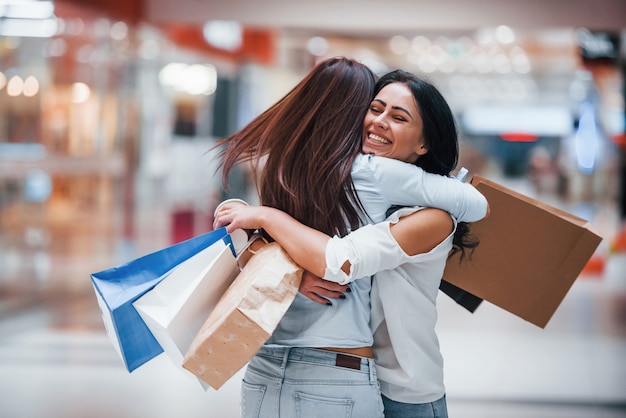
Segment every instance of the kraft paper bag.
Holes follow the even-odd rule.
[[[239,272],[235,251],[232,246],[221,239],[180,264],[161,282],[134,302],[134,306],[164,351],[177,367],[181,366],[183,357],[201,326]],[[247,236],[245,232],[239,230],[230,235],[236,249],[246,244]]]
[[[589,222],[564,211],[514,191],[480,176],[474,176],[472,183],[488,200],[490,207],[490,216],[471,225],[471,232],[479,239],[480,243],[470,260],[465,259],[460,264],[458,253],[447,261],[443,279],[540,327],[545,327],[602,239],[593,229]]]
[[[214,389],[218,389],[244,366],[270,337],[297,294],[303,271],[277,243],[269,243],[258,250],[250,259],[201,327],[184,358],[183,367],[208,384]]]
[[[168,276],[178,265],[217,241],[223,241],[232,246],[231,238],[224,227],[140,257],[125,264],[90,275],[107,334],[114,347],[122,359],[128,371],[132,371],[163,352],[162,348],[134,307],[132,303]]]

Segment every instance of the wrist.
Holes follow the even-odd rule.
[[[275,221],[276,216],[276,212],[280,212],[278,210],[271,207],[261,206],[261,211],[259,212],[259,216],[258,220],[259,222],[260,228],[265,230],[269,232],[270,229],[272,229],[272,226]]]

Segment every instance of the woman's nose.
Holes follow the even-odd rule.
[[[378,127],[382,128],[383,129],[387,129],[388,125],[384,116],[383,114],[379,115],[374,119],[374,124]]]

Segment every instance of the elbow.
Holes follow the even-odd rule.
[[[474,219],[473,219],[468,222],[476,222],[488,217],[490,213],[490,210],[489,203],[485,196],[481,194],[480,199],[480,200],[476,202],[480,204],[475,207],[474,215],[480,215],[478,216]]]
[[[483,194],[482,199],[483,211],[484,215],[480,218],[482,219],[486,218],[489,216],[490,212],[490,208],[489,203],[486,197]]]
[[[465,209],[464,216],[459,217],[458,220],[462,222],[476,222],[481,220],[489,216],[490,212],[490,208],[487,200],[483,197],[478,205],[476,201],[473,205],[468,205]]]

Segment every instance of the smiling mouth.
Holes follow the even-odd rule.
[[[368,133],[368,139],[369,139],[374,142],[385,145],[387,144],[391,144],[392,143],[388,140],[372,133]]]

